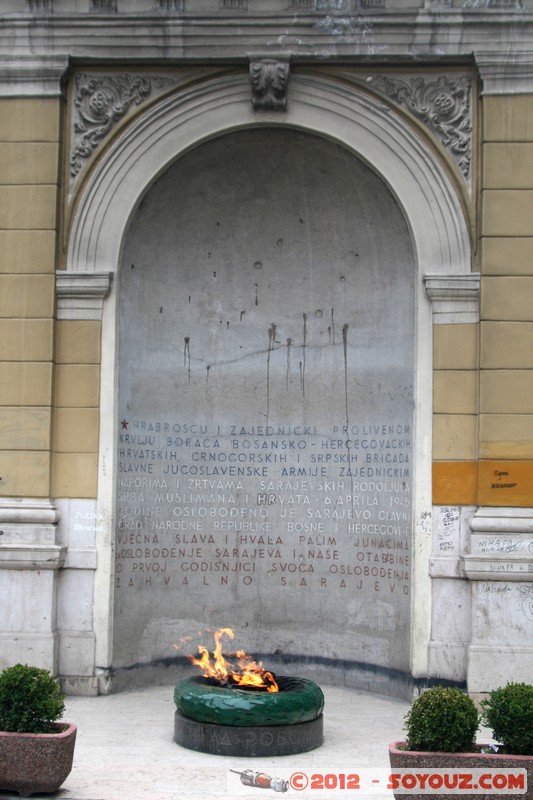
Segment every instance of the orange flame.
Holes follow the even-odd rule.
[[[199,657],[187,656],[192,663],[201,668],[204,677],[212,678],[224,685],[231,683],[252,688],[265,689],[269,692],[278,692],[279,688],[272,674],[264,669],[261,661],[257,662],[240,649],[234,654],[237,659],[237,667],[227,661],[222,652],[221,637],[226,634],[230,639],[234,640],[234,631],[230,628],[222,628],[214,632],[214,637],[216,645],[212,654],[202,645],[198,646]]]

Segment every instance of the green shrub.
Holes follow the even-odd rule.
[[[64,700],[58,685],[49,673],[44,669],[20,664],[4,670],[0,675],[0,730],[12,732],[27,733],[47,733],[54,729],[51,723],[62,717],[64,710]]]
[[[479,722],[479,716],[475,704],[469,696],[457,688],[437,686],[426,691],[414,701],[405,719],[408,749],[414,751],[464,752],[473,750]]]
[[[491,692],[488,699],[481,701],[483,723],[491,728],[495,739],[501,743],[507,752],[522,755],[533,755],[533,685],[522,683],[509,683],[505,687],[496,689]]]

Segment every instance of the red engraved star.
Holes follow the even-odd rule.
[[[129,422],[124,419],[121,421],[121,425],[123,430],[127,430]]]

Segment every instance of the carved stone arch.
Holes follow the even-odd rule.
[[[247,75],[222,75],[163,99],[134,121],[101,155],[81,194],[69,236],[67,274],[117,273],[121,260],[122,246],[130,221],[144,193],[176,159],[204,141],[245,128],[267,126],[286,126],[323,137],[344,147],[368,164],[389,187],[404,215],[411,234],[418,273],[416,307],[414,471],[414,552],[412,608],[412,676],[427,675],[427,647],[430,636],[431,593],[428,567],[431,545],[432,333],[432,308],[424,289],[424,276],[469,276],[471,267],[469,232],[459,198],[441,163],[402,117],[374,97],[352,85],[300,71],[291,78],[287,113],[254,111],[250,98],[250,87]],[[114,469],[116,430],[116,328],[117,292],[112,290],[103,304],[101,406],[98,512],[109,539],[102,543],[95,589],[95,618],[97,626],[96,664],[112,664],[111,599],[112,550],[111,537],[114,503]]]
[[[393,114],[379,101],[353,87],[314,75],[300,73],[292,77],[289,108],[281,124],[279,114],[253,111],[250,101],[249,81],[243,76],[224,76],[166,98],[133,123],[102,155],[79,200],[69,239],[67,270],[72,271],[116,271],[120,258],[120,246],[129,219],[142,195],[171,162],[192,147],[210,138],[241,128],[266,125],[283,125],[313,132],[342,144],[369,164],[382,178],[396,197],[410,226],[417,255],[420,275],[426,272],[462,273],[470,271],[470,247],[467,227],[458,197],[444,172],[430,152],[398,115]]]

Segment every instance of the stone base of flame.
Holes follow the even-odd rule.
[[[320,746],[323,741],[323,718],[322,714],[315,720],[295,724],[246,727],[223,725],[201,722],[188,718],[175,711],[174,741],[185,748],[210,754],[219,755],[249,757],[291,755],[312,750]]]
[[[324,696],[319,686],[308,679],[290,676],[274,676],[270,672],[276,691],[221,682],[210,677],[196,676],[182,680],[175,686],[174,697],[176,707],[174,737],[176,743],[186,748],[210,754],[234,756],[274,756],[291,755],[314,749],[322,745]]]

